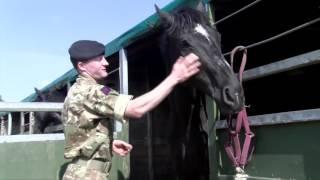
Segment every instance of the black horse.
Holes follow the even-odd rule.
[[[202,64],[200,73],[186,82],[184,86],[177,87],[169,97],[170,114],[167,120],[163,124],[166,129],[167,138],[171,147],[170,158],[173,162],[168,162],[167,166],[174,166],[169,179],[208,179],[209,174],[207,126],[205,104],[204,100],[205,94],[213,98],[219,107],[222,114],[234,113],[240,111],[244,105],[244,93],[240,82],[221,52],[220,35],[216,28],[210,25],[208,17],[201,11],[187,7],[181,8],[169,14],[161,11],[156,7],[157,12],[160,18],[160,28],[163,33],[161,39],[160,48],[162,48],[163,59],[165,62],[168,70],[179,56],[183,56],[193,52],[199,56]]]
[[[36,112],[35,114],[35,118],[34,133],[36,134],[41,133],[45,133],[45,129],[50,126],[55,125],[61,124],[61,113],[59,112]],[[63,102],[66,96],[67,91],[63,89],[57,90],[53,91],[55,92],[46,93],[42,92],[36,88],[35,89],[35,90],[37,97],[35,101],[36,102]]]
[[[237,77],[224,57],[221,51],[220,35],[216,28],[211,26],[208,19],[205,14],[195,9],[189,8],[182,8],[171,14],[162,12],[157,8],[161,23],[164,33],[162,39],[162,46],[165,57],[169,57],[170,64],[171,66],[178,56],[185,55],[191,52],[193,52],[199,56],[202,64],[201,68],[201,72],[188,82],[188,84],[200,90],[214,99],[219,106],[222,113],[232,113],[240,111],[244,105],[244,95],[242,87]]]

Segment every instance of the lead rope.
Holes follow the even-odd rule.
[[[251,143],[252,139],[255,135],[250,129],[246,110],[245,106],[237,115],[236,121],[234,120],[232,114],[228,115],[227,119],[228,131],[229,131],[228,136],[228,140],[226,144],[225,143],[225,148],[227,155],[232,162],[232,163],[235,168],[236,173],[236,177],[242,178],[245,177],[249,177],[245,173],[244,169],[250,160],[254,149],[253,145]],[[238,72],[240,82],[242,85],[242,77],[245,66],[247,59],[247,49],[243,46],[237,46],[232,50],[231,55],[231,68],[233,69],[234,56],[236,52],[241,51],[243,52],[242,60],[240,68],[239,73]],[[245,130],[245,138],[242,149],[241,148],[239,134],[243,126]],[[235,128],[233,124],[236,124]]]

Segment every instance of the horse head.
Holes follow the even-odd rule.
[[[61,123],[61,114],[58,112],[36,112],[35,115],[35,133],[44,133],[46,127],[50,126],[51,125],[56,125]],[[36,102],[63,102],[66,95],[65,94],[62,90],[54,93],[52,92],[47,94],[35,88],[35,90],[37,97],[35,101]]]
[[[221,113],[226,114],[240,111],[244,105],[244,95],[241,83],[224,57],[221,51],[220,35],[216,28],[210,25],[209,19],[203,12],[190,8],[182,8],[170,14],[159,10],[156,5],[157,12],[160,18],[160,26],[163,30],[162,43],[162,49],[166,58],[169,58],[172,65],[177,57],[186,55],[191,52],[193,52],[199,56],[202,65],[199,73],[188,81],[187,84],[198,89],[214,99],[220,108]]]

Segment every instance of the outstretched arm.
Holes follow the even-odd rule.
[[[179,57],[173,66],[171,73],[156,87],[152,90],[130,101],[127,106],[124,116],[128,118],[140,118],[147,112],[151,110],[157,106],[169,94],[177,84],[184,82],[188,79],[194,75],[199,72],[200,63],[199,61],[199,57],[192,53],[191,53],[184,57]]]

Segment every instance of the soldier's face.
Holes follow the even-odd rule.
[[[81,62],[81,64],[79,64],[79,68],[84,72],[86,73],[96,80],[100,80],[106,77],[107,77],[108,73],[107,72],[107,67],[109,64],[107,61],[104,56],[99,56],[95,58],[87,61],[88,62]]]

